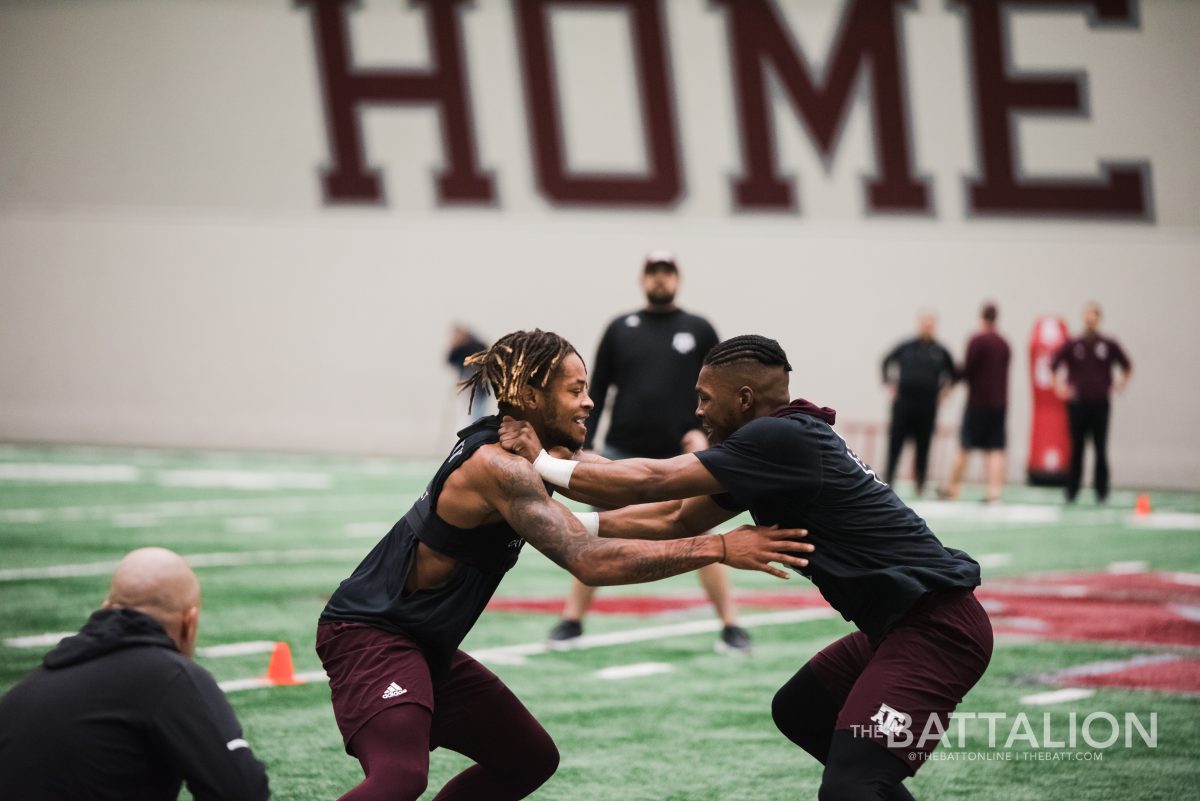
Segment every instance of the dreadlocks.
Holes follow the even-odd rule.
[[[792,368],[782,348],[776,340],[757,335],[743,335],[728,339],[714,346],[704,358],[703,364],[707,366],[721,366],[739,362],[754,361],[767,366],[782,366],[785,372],[790,372]]]
[[[459,392],[471,389],[469,404],[473,404],[476,393],[492,394],[501,406],[521,407],[524,389],[528,386],[545,389],[556,370],[566,357],[577,352],[567,340],[554,333],[535,329],[531,331],[516,331],[497,340],[491,347],[467,357],[464,361],[464,366],[473,366],[477,369],[471,376],[459,382]]]

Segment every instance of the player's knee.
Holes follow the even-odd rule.
[[[823,761],[824,753],[817,753],[819,742],[828,742],[829,734],[836,712],[827,699],[827,693],[806,665],[787,683],[777,691],[772,702],[772,719],[779,730],[791,741]]]
[[[802,727],[798,725],[798,716],[790,683],[778,690],[773,699],[771,709],[773,721],[781,733],[794,742],[800,744],[798,738],[802,732]]]
[[[428,783],[427,772],[414,765],[395,763],[380,770],[373,770],[362,784],[343,798],[365,799],[386,798],[401,801],[417,801],[426,791]]]
[[[543,731],[521,750],[522,756],[518,775],[512,776],[512,782],[526,795],[531,793],[547,781],[556,772],[560,759],[560,755],[556,745],[548,734]]]

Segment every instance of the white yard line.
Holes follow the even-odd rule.
[[[16,462],[14,463],[0,463],[0,481],[64,484],[119,483],[134,483],[142,480],[142,472],[137,466],[120,464],[76,464]]]
[[[1007,553],[987,553],[977,556],[976,560],[980,566],[984,568],[1001,567],[1010,564],[1012,560],[1012,555]]]
[[[375,522],[367,521],[365,522],[355,522],[346,524],[343,529],[345,536],[352,538],[370,538],[379,539],[390,530],[394,525],[394,521],[390,522]]]
[[[1133,526],[1140,528],[1186,530],[1195,530],[1200,531],[1200,513],[1166,512],[1154,512],[1149,514],[1140,516],[1135,515],[1129,519]]]
[[[289,489],[326,490],[333,486],[333,478],[329,473],[318,472],[212,469],[183,469],[159,471],[155,480],[158,485],[168,487],[213,488],[225,488],[250,491]]]
[[[200,647],[196,649],[197,655],[207,658],[215,658],[239,656],[268,653],[272,653],[276,645],[276,641],[247,641]]]
[[[977,523],[1023,524],[1036,523],[1054,523],[1062,520],[1062,508],[1057,505],[1007,503],[988,504],[966,501],[918,500],[909,505],[924,519],[932,521],[963,521]]]
[[[1165,653],[1161,654],[1143,654],[1123,659],[1103,660],[1075,666],[1061,670],[1037,675],[1037,680],[1043,683],[1056,683],[1083,676],[1097,676],[1149,665],[1154,665],[1172,662],[1184,659],[1182,655],[1175,653]]]
[[[226,567],[253,564],[299,564],[328,562],[338,560],[351,560],[361,558],[361,549],[292,549],[237,552],[220,552],[184,555],[185,560],[193,567]],[[107,575],[117,568],[118,560],[21,568],[0,569],[0,582],[36,579],[50,579]]]
[[[186,518],[260,516],[308,515],[323,513],[377,513],[386,510],[398,514],[410,505],[413,496],[409,494],[378,493],[328,496],[320,495],[299,495],[263,498],[240,498],[71,506],[0,509],[0,523],[83,522],[109,522],[123,515],[169,519]]]
[[[1122,561],[1110,563],[1105,570],[1109,573],[1116,575],[1137,574],[1147,571],[1148,563],[1144,561],[1136,560],[1130,561]]]
[[[69,632],[58,632],[7,638],[3,640],[3,645],[14,648],[31,648],[55,646],[63,638],[75,635],[76,631]]]
[[[573,650],[619,645],[718,631],[723,626],[719,620],[702,620],[583,636]],[[739,624],[747,628],[829,619],[838,616],[832,609],[815,608],[758,614],[740,617]],[[550,651],[545,642],[539,642],[472,650],[469,654],[478,661],[499,664],[521,663],[520,657],[546,653]],[[226,692],[273,686],[264,677],[220,681],[219,685]],[[299,683],[323,681],[327,678],[322,670],[295,674]]]
[[[645,662],[626,665],[612,666],[595,671],[593,675],[602,680],[621,680],[674,672],[674,666],[666,663],[656,662]]]
[[[272,641],[247,641],[200,647],[196,649],[196,655],[207,658],[216,658],[269,653],[274,650],[276,643]],[[9,638],[2,641],[5,646],[22,649],[51,647],[56,645],[64,638],[73,636],[79,632],[58,632]]]
[[[218,686],[226,693],[244,690],[270,687],[275,686],[270,680],[263,677],[251,677],[253,678],[235,679],[218,682]],[[313,671],[295,674],[296,684],[303,684],[326,681],[327,677],[324,671]]]
[[[1095,695],[1095,690],[1083,688],[1065,688],[1058,690],[1050,691],[1023,696],[1019,700],[1021,704],[1034,705],[1047,705],[1085,699]]]

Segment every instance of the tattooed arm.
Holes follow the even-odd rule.
[[[588,585],[596,586],[654,581],[721,561],[738,568],[766,572],[786,580],[790,575],[769,564],[774,561],[790,567],[802,567],[808,562],[794,555],[809,548],[789,538],[802,536],[803,532],[744,526],[726,535],[706,535],[662,542],[635,540],[609,540],[590,535],[567,508],[549,498],[541,479],[527,461],[497,448],[487,447],[486,462],[488,480],[479,487],[481,494],[526,541]]]

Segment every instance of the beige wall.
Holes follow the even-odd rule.
[[[1200,98],[1189,85],[1200,69],[1200,3],[1143,1],[1140,29],[1093,30],[1079,13],[1018,15],[1012,24],[1020,68],[1088,72],[1089,118],[1021,122],[1022,157],[1028,171],[1093,175],[1099,160],[1150,161],[1156,218],[1150,224],[977,219],[964,211],[963,181],[977,171],[960,17],[929,1],[905,19],[906,63],[918,170],[931,178],[937,212],[928,219],[882,219],[863,210],[862,175],[874,169],[866,103],[858,103],[827,169],[786,104],[779,101],[775,120],[785,170],[799,177],[800,213],[753,214],[731,211],[727,179],[741,172],[722,17],[706,1],[665,3],[688,194],[670,211],[556,209],[538,193],[532,173],[510,5],[479,0],[463,16],[480,161],[497,175],[498,205],[469,211],[437,205],[430,176],[441,160],[435,116],[421,109],[367,111],[367,153],[383,173],[389,204],[382,208],[328,208],[322,203],[316,169],[328,159],[308,18],[286,2],[204,2],[0,3],[0,439],[363,451],[426,455],[442,451],[450,426],[450,373],[441,360],[451,320],[466,320],[491,337],[531,325],[558,330],[590,354],[608,318],[639,303],[636,281],[640,253],[659,245],[676,250],[684,273],[682,305],[709,317],[723,336],[754,331],[778,337],[797,368],[792,390],[838,409],[847,420],[884,420],[887,404],[878,384],[878,360],[928,306],[941,315],[941,336],[959,356],[983,299],[996,299],[1014,350],[1010,430],[1013,477],[1023,475],[1029,411],[1026,345],[1035,317],[1058,313],[1075,329],[1084,300],[1101,301],[1109,327],[1136,361],[1136,380],[1115,406],[1112,439],[1114,481],[1125,486],[1200,486],[1200,373],[1191,352],[1200,341],[1200,134]],[[555,16],[568,144],[575,167],[634,169],[641,163],[623,27],[615,15],[574,12]],[[423,18],[400,2],[368,2],[352,28],[362,62],[424,64]],[[804,49],[826,51],[837,3],[782,3]],[[962,395],[943,410],[942,423],[954,423]]]

